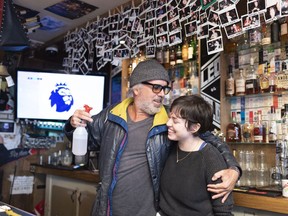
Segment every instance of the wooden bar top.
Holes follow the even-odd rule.
[[[82,169],[69,170],[67,169],[60,169],[59,167],[55,166],[56,167],[50,166],[41,165],[35,164],[31,164],[30,167],[30,171],[34,173],[41,174],[52,175],[59,176],[76,179],[94,183],[98,183],[100,180],[98,171],[93,171]]]
[[[245,193],[239,192],[233,192],[233,194],[235,205],[243,207],[251,208],[261,210],[267,211],[280,213],[284,214],[288,214],[288,198],[282,197],[283,196],[275,197],[271,197],[259,195]]]

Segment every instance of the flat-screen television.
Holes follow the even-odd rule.
[[[82,74],[70,74],[53,71],[44,71],[24,69],[16,69],[16,118],[20,119],[47,120],[65,121],[73,114],[76,109],[82,108],[86,104],[93,108],[90,112],[92,115],[98,113],[109,104],[109,79],[106,73],[96,73],[84,75]]]

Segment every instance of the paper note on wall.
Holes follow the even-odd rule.
[[[15,176],[14,180],[13,179],[14,176],[12,175],[10,175],[9,181],[11,181],[12,191],[11,193],[14,195],[19,194],[31,194],[33,190],[33,186],[34,178],[33,176]]]

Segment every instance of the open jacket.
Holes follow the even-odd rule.
[[[116,178],[120,160],[128,139],[127,110],[129,104],[133,102],[133,98],[129,98],[116,105],[109,106],[96,115],[92,116],[93,120],[93,123],[88,123],[87,126],[89,137],[89,145],[94,145],[98,147],[100,151],[99,158],[99,173],[101,182],[100,183],[97,192],[97,196],[92,211],[92,216],[105,216],[110,215],[112,207],[111,203],[113,191],[117,183],[117,178]],[[170,149],[172,143],[168,140],[166,123],[168,120],[168,116],[164,107],[162,107],[160,112],[155,115],[152,126],[147,137],[146,148],[147,157],[154,193],[154,204],[156,209],[158,209],[159,193],[160,176]],[[200,136],[206,141],[216,146],[225,158],[229,167],[236,166],[240,168],[237,162],[230,152],[229,147],[216,137],[209,132],[208,132]],[[68,120],[63,130],[67,136],[71,141],[74,129],[70,124]]]

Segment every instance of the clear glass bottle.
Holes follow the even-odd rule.
[[[196,42],[194,41],[194,37],[192,37],[189,44],[188,51],[188,60],[193,60],[195,59],[195,55],[196,49],[195,51],[196,47]]]
[[[257,115],[257,121],[255,122],[253,132],[254,130],[254,142],[263,142],[263,131],[262,116],[261,110],[258,110]]]
[[[239,77],[235,80],[236,90],[236,96],[240,96],[245,95],[245,78],[243,72],[244,72],[242,68],[240,68],[239,71]]]
[[[232,122],[229,123],[226,128],[226,141],[229,142],[241,142],[241,127],[239,123],[237,121],[236,116],[236,112],[232,112]]]
[[[277,89],[277,76],[275,72],[271,72],[269,76],[269,92],[271,93],[275,93]]]
[[[180,72],[178,67],[176,67],[175,70],[175,76],[173,84],[172,93],[172,98],[173,100],[177,98],[181,95],[180,77]]]
[[[233,76],[232,65],[229,65],[228,70],[228,76],[225,83],[226,84],[225,86],[225,90],[226,96],[233,96],[235,93],[235,81]]]
[[[176,53],[176,64],[183,64],[182,53],[182,49],[181,45],[178,45]]]
[[[176,60],[176,55],[175,48],[173,47],[171,47],[169,54],[169,61],[171,66],[174,66],[176,63],[175,58]]]
[[[284,108],[285,109],[283,117],[281,119],[282,135],[282,139],[288,140],[288,104],[286,104],[285,103]],[[287,150],[287,156],[285,157],[288,157],[288,152]]]
[[[250,60],[250,69],[246,77],[245,86],[245,91],[247,95],[251,94],[255,94],[259,93],[259,88],[257,78],[257,76],[255,72],[254,64],[254,60],[252,57]]]
[[[276,142],[277,140],[277,129],[276,114],[275,107],[273,106],[271,106],[270,114],[269,127],[269,142]]]

